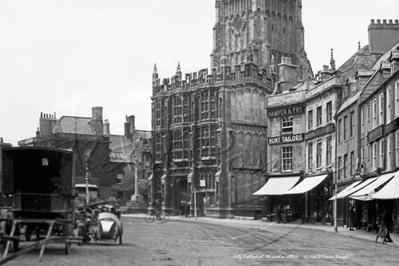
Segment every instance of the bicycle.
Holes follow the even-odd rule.
[[[377,235],[375,242],[377,242],[379,237],[380,239],[381,237],[381,243],[384,244],[386,240],[386,235],[387,237],[388,230],[385,224],[382,224]]]
[[[153,211],[151,214],[147,214],[145,217],[145,221],[148,223],[150,223],[154,222],[155,219],[159,220],[162,223],[167,223],[165,222],[169,221],[169,215],[164,213],[165,212],[161,211],[158,217]]]

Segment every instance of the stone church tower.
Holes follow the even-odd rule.
[[[267,131],[266,98],[286,79],[293,83],[292,77],[286,77],[284,68],[293,68],[296,80],[305,78],[312,73],[304,50],[300,0],[274,0],[270,1],[248,0],[216,0],[216,24],[214,28],[214,46],[211,55],[211,70],[205,69],[183,75],[180,63],[177,65],[176,74],[170,78],[160,79],[155,65],[153,71],[152,122],[154,166],[153,175],[150,179],[151,203],[159,199],[166,212],[178,211],[181,201],[188,201],[191,205],[191,213],[197,206],[197,214],[222,218],[237,216],[257,216],[261,214],[264,203],[252,194],[264,183],[267,169],[266,151]]]
[[[276,70],[277,65],[282,61],[282,57],[291,58],[292,64],[299,66],[299,76],[303,79],[313,75],[304,47],[304,28],[302,24],[302,0],[216,0],[216,23],[213,29],[213,50],[211,54],[211,67],[220,67],[223,55],[227,58],[227,64],[233,66],[243,63],[245,63],[249,54],[253,57],[253,61],[257,66],[269,69]]]

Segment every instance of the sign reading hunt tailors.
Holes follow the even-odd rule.
[[[304,134],[295,134],[293,135],[285,135],[281,136],[273,137],[268,138],[268,141],[269,145],[273,145],[280,144],[289,143],[300,142],[304,141]]]
[[[301,104],[300,106],[295,106],[283,108],[276,109],[268,111],[267,114],[269,118],[273,118],[287,116],[293,115],[300,114],[304,113],[304,108]]]

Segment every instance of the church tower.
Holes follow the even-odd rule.
[[[253,53],[253,63],[259,67],[272,70],[276,68],[276,63],[282,62],[283,57],[292,59],[292,64],[299,66],[299,77],[303,79],[313,75],[304,47],[304,28],[302,24],[302,0],[216,0],[216,21],[213,31],[213,50],[211,54],[211,67],[219,67],[221,64],[221,57],[226,55],[228,63],[233,67],[246,62],[248,53]]]

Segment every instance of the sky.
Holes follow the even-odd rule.
[[[152,74],[155,63],[161,79],[174,75],[179,61],[183,73],[191,73],[210,66],[210,54],[213,47],[213,28],[215,21],[215,0],[61,0],[0,0],[0,138],[16,147],[18,141],[34,137],[39,124],[40,113],[56,114],[57,119],[63,116],[91,117],[91,107],[103,106],[103,118],[109,121],[111,134],[124,134],[125,115],[135,115],[136,129],[151,130],[151,114]],[[303,0],[302,18],[305,31],[305,49],[315,73],[330,62],[330,49],[334,48],[334,58],[338,67],[357,51],[359,40],[362,47],[368,44],[368,29],[371,19],[399,19],[399,0]]]

